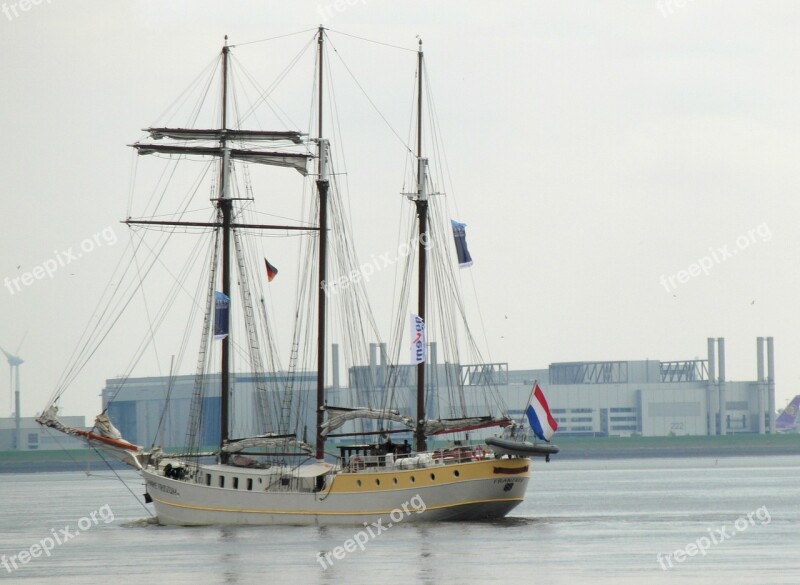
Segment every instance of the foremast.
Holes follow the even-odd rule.
[[[230,178],[232,161],[237,160],[253,163],[294,168],[306,176],[308,159],[313,158],[309,153],[280,152],[257,149],[231,148],[230,141],[260,142],[265,141],[289,141],[297,145],[302,143],[304,134],[293,131],[269,131],[228,129],[228,108],[229,48],[226,34],[222,54],[222,86],[220,128],[214,129],[171,128],[146,128],[152,140],[169,139],[182,142],[197,141],[217,141],[217,147],[176,144],[136,143],[132,145],[140,155],[157,153],[180,156],[197,155],[217,157],[220,162],[219,182],[216,201],[219,216],[217,222],[197,222],[136,220],[128,219],[123,222],[129,225],[147,225],[208,227],[220,230],[222,235],[221,282],[222,294],[231,299],[231,247],[233,230],[240,228],[314,231],[317,227],[257,224],[240,224],[233,221],[233,201]],[[225,448],[230,441],[230,398],[231,386],[230,353],[231,336],[229,332],[221,341],[220,370],[220,462],[226,463],[230,455]]]

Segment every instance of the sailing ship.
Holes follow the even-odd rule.
[[[421,338],[421,359],[412,368],[416,375],[416,403],[405,412],[386,404],[340,406],[327,403],[325,383],[330,240],[345,222],[331,219],[330,189],[333,178],[330,140],[324,135],[323,110],[326,29],[314,30],[316,45],[316,138],[294,130],[268,131],[241,128],[241,116],[230,124],[231,48],[226,41],[221,53],[220,125],[216,128],[149,126],[146,138],[132,145],[140,155],[157,154],[171,159],[208,158],[214,161],[216,185],[212,189],[212,220],[191,222],[181,218],[124,220],[133,229],[198,230],[211,236],[199,357],[185,448],[177,454],[130,443],[120,434],[104,410],[89,431],[66,426],[57,418],[60,389],[38,420],[40,424],[72,436],[134,468],[144,480],[146,501],[154,505],[159,523],[169,525],[247,524],[268,525],[320,525],[391,521],[390,514],[411,504],[421,513],[410,516],[407,521],[473,520],[503,517],[523,501],[530,476],[531,457],[548,457],[558,449],[507,438],[500,443],[473,445],[459,438],[432,448],[430,438],[446,435],[457,437],[489,427],[515,428],[510,417],[499,411],[448,417],[429,418],[425,410],[439,385],[426,382],[425,339]],[[308,258],[317,261],[312,289],[316,289],[316,348],[315,431],[310,442],[298,421],[285,413],[298,389],[285,386],[282,403],[268,398],[264,388],[275,361],[262,355],[261,342],[271,331],[253,324],[263,304],[248,291],[253,279],[244,271],[248,256],[242,249],[241,235],[265,230],[310,234]],[[236,197],[234,168],[254,164],[291,168],[312,179],[315,187],[314,224],[276,225],[247,221],[241,206],[249,204],[253,197]],[[428,315],[429,286],[428,241],[436,237],[430,230],[429,166],[423,152],[423,54],[420,40],[417,56],[416,95],[416,183],[406,195],[413,205],[416,234],[417,305],[414,318],[422,331]],[[253,406],[264,423],[254,436],[238,437],[231,430],[234,344],[228,309],[233,304],[234,284],[239,284],[245,340],[255,381]],[[212,382],[219,384],[219,441],[215,450],[205,451],[197,429],[209,413],[202,413],[204,396]],[[208,374],[208,362],[215,351],[219,353],[219,374]],[[338,445],[338,454],[325,449],[332,437],[352,441]],[[390,365],[389,380],[410,368]],[[393,442],[391,436],[409,436],[414,444]],[[303,336],[295,334],[292,361]],[[270,419],[268,411],[281,415]],[[359,319],[350,314],[350,324]]]

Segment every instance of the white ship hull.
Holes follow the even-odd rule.
[[[355,473],[339,473],[328,478],[329,484],[319,491],[313,491],[311,477],[306,490],[301,485],[281,492],[272,483],[268,488],[263,485],[276,478],[275,472],[244,469],[224,465],[201,466],[196,477],[186,480],[177,480],[163,476],[163,470],[142,469],[148,495],[155,506],[159,523],[166,525],[309,525],[356,524],[382,522],[384,526],[402,520],[406,522],[456,520],[476,520],[502,517],[522,502],[529,479],[529,459],[490,459],[468,463],[442,464],[414,469],[385,469]],[[228,487],[216,487],[222,474]],[[252,489],[247,489],[249,480],[253,480]],[[235,477],[237,488],[232,488]]]

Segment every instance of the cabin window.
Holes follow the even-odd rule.
[[[375,482],[376,486],[380,486],[380,479],[376,479]]]
[[[220,475],[219,478],[219,486],[220,488],[224,488],[225,486],[225,476]]]
[[[239,489],[239,479],[238,477],[234,477],[233,480],[233,489]]]
[[[430,479],[433,480],[435,480],[435,474],[433,473],[430,474]]]
[[[415,476],[412,475],[411,477],[410,475],[410,479],[411,483],[414,483],[415,481]]]
[[[459,477],[460,475],[460,474],[459,470],[454,470],[453,474],[455,477]]]
[[[252,478],[247,478],[247,489],[248,491],[252,491],[253,487],[253,482]]]
[[[209,486],[211,485],[211,474],[206,474],[206,485]]]

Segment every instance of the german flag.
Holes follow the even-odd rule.
[[[278,273],[278,269],[269,263],[266,258],[264,260],[266,268],[266,272],[268,283],[272,281]]]

